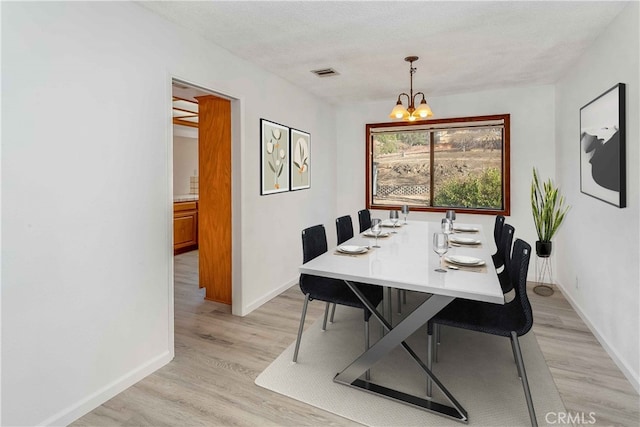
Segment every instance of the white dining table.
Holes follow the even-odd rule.
[[[335,247],[299,267],[300,273],[328,277],[343,280],[368,308],[386,331],[383,337],[362,354],[334,378],[335,382],[351,386],[464,422],[469,421],[466,411],[455,398],[431,371],[430,367],[406,344],[405,340],[454,299],[461,298],[504,305],[504,296],[491,258],[490,243],[486,238],[482,226],[478,224],[455,224],[456,228],[475,229],[475,232],[456,232],[453,236],[479,239],[482,243],[474,246],[462,245],[451,246],[445,256],[458,255],[475,257],[484,260],[486,269],[446,269],[446,273],[434,271],[440,266],[440,258],[433,250],[433,234],[441,229],[440,222],[409,221],[400,224],[394,229],[385,226],[382,231],[390,233],[388,237],[378,239],[379,248],[371,248],[363,255],[338,255]],[[403,346],[430,379],[443,393],[449,404],[434,401],[426,391],[425,397],[414,396],[382,386],[361,378],[364,373],[398,346]],[[354,284],[365,283],[391,288],[427,293],[432,295],[395,325],[382,313],[368,301]],[[342,244],[368,247],[373,246],[376,239],[359,234]]]

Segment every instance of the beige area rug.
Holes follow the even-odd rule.
[[[321,331],[322,319],[315,322],[303,335],[297,364],[292,362],[294,342],[254,381],[257,385],[365,425],[374,426],[462,426],[460,422],[398,402],[333,382],[333,377],[352,362],[364,349],[363,316],[361,310],[337,306],[334,324],[329,324],[326,331]],[[468,413],[469,426],[526,426],[530,424],[526,402],[513,357],[509,339],[442,326],[439,360],[433,367],[434,372]],[[534,335],[530,331],[520,342],[537,418],[540,425],[545,425],[545,415],[550,412],[565,412],[564,406]],[[371,382],[425,398],[426,376],[403,348],[398,348],[371,369]],[[407,342],[426,362],[426,328],[415,333]],[[372,342],[380,336],[379,323],[372,317],[371,324]],[[410,293],[410,299],[403,309],[405,313],[417,305],[416,294]],[[449,404],[445,399],[433,386],[436,401]]]

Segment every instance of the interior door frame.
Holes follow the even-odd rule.
[[[192,80],[169,72],[167,79],[167,83],[165,95],[167,110],[167,141],[166,145],[167,163],[167,187],[166,233],[168,268],[169,273],[168,302],[169,342],[173,357],[174,345],[174,291],[173,234],[173,129],[172,103],[173,91],[172,85],[174,81],[222,98],[227,99],[231,102],[231,162],[232,258],[232,300],[231,311],[233,315],[244,315],[242,296],[241,239],[241,148],[243,144],[243,129],[244,105],[243,98],[230,93],[226,90],[212,89],[212,85],[196,83]]]

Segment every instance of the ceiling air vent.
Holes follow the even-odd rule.
[[[319,77],[327,77],[336,75],[340,74],[338,72],[331,68],[327,68],[323,69],[319,69],[310,71],[315,74]]]

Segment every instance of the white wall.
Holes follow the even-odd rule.
[[[535,86],[522,88],[513,88],[439,97],[428,97],[436,118],[475,116],[507,113],[511,115],[511,215],[506,220],[516,228],[516,235],[534,246],[537,239],[531,214],[529,193],[533,166],[537,167],[542,176],[553,176],[555,168],[554,153],[554,86]],[[339,214],[352,214],[356,223],[358,218],[356,212],[365,207],[365,123],[389,122],[388,115],[393,105],[393,99],[388,102],[361,104],[340,108],[337,114],[338,142],[340,153],[337,163],[338,171],[338,192],[337,209]],[[484,224],[485,231],[491,235],[495,220],[495,216],[479,215],[459,215],[458,221]],[[415,213],[410,213],[409,218],[426,220],[443,217],[441,213]],[[378,215],[386,217],[388,211],[381,211]]]
[[[565,294],[633,384],[638,389],[639,364],[640,283],[638,267],[640,263],[639,242],[639,180],[640,150],[638,146],[639,136],[639,29],[639,8],[637,2],[632,2],[626,8],[598,38],[562,80],[558,82],[556,90],[556,152],[557,158],[556,173],[558,183],[562,186],[568,202],[572,206],[562,231],[557,237],[558,279]],[[621,209],[580,193],[579,144],[579,112],[580,108],[619,82],[626,83],[626,128],[627,208]]]
[[[2,8],[2,297],[2,425],[67,424],[173,358],[171,81],[173,77],[231,96],[234,114],[234,312],[244,314],[294,281],[301,260],[300,229],[315,223],[332,223],[335,212],[335,110],[307,93],[134,4],[121,2],[2,3]],[[312,133],[312,189],[290,193],[259,197],[259,119],[263,117]]]
[[[190,176],[198,176],[198,139],[178,136],[174,134],[173,143],[173,195],[185,195],[190,193]]]

